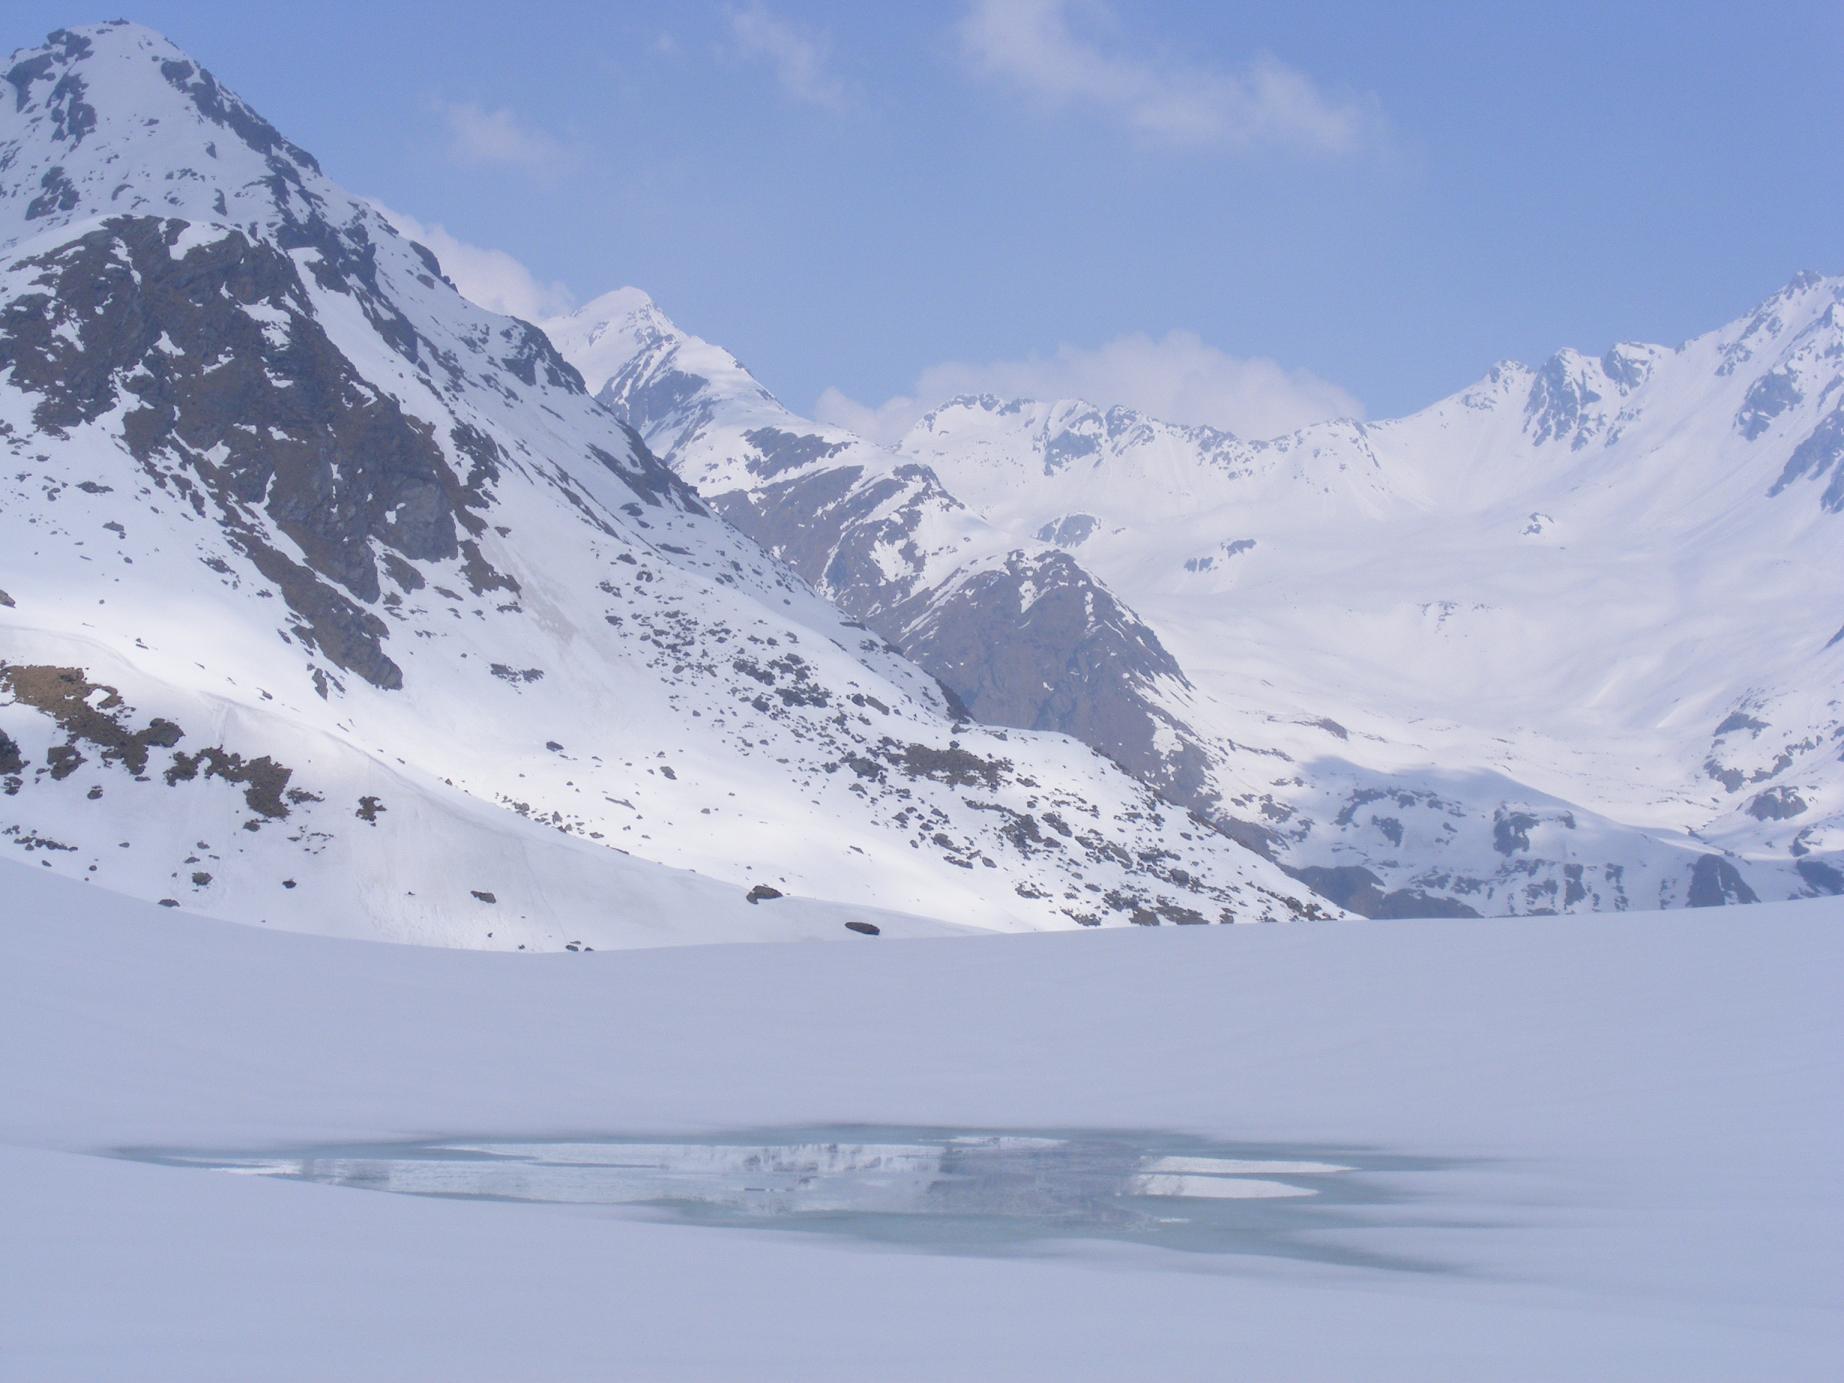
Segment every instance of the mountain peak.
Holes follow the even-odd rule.
[[[630,285],[616,288],[604,293],[573,311],[568,315],[587,321],[606,322],[646,313],[656,313],[658,309],[655,300],[642,289]]]
[[[650,295],[637,287],[624,286],[609,291],[567,313],[543,323],[546,333],[562,348],[566,342],[585,358],[578,368],[587,367],[585,378],[595,374],[595,357],[612,351],[629,352],[640,344],[677,343],[692,339],[661,311]]]
[[[1792,298],[1811,290],[1829,285],[1836,289],[1844,289],[1844,280],[1834,280],[1816,270],[1804,269],[1795,273],[1774,296],[1778,298]]]
[[[582,375],[590,392],[608,402],[623,399],[616,409],[631,420],[676,412],[674,401],[704,388],[779,416],[781,405],[732,353],[684,330],[662,311],[648,293],[630,286],[609,291],[570,313],[541,323],[554,346]],[[654,406],[641,404],[635,390],[649,392]],[[652,441],[668,451],[671,445],[654,436]],[[635,424],[645,436],[649,428],[642,422]]]
[[[327,194],[318,163],[163,35],[139,25],[121,21],[53,32],[41,47],[14,52],[4,76],[14,99],[0,102],[0,198],[7,210],[0,224],[0,245],[16,244],[51,228],[105,215],[142,214],[231,223],[301,219],[303,210],[288,204],[298,198],[311,202]]]

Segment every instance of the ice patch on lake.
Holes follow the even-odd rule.
[[[165,1164],[411,1195],[626,1207],[700,1224],[810,1230],[950,1251],[1006,1251],[1048,1239],[1095,1238],[1149,1242],[1186,1250],[1358,1261],[1317,1232],[1349,1226],[1351,1206],[1390,1204],[1377,1173],[1432,1170],[1432,1164],[1336,1150],[1337,1160],[1303,1155],[1334,1150],[1232,1146],[1177,1135],[1112,1131],[1010,1132],[831,1126],[671,1139],[614,1137],[546,1140],[453,1139],[418,1143],[334,1146],[260,1153],[142,1151],[128,1155]]]

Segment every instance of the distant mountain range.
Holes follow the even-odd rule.
[[[1595,358],[1564,350],[1536,368],[1506,362],[1470,388],[1400,421],[1327,423],[1261,442],[1074,400],[953,399],[926,415],[893,450],[791,414],[725,352],[676,328],[643,293],[621,289],[544,328],[592,389],[720,513],[939,679],[983,722],[1072,734],[1340,905],[1369,915],[1490,914],[1718,904],[1844,892],[1844,280],[1803,273],[1742,319],[1676,348],[1624,343]]]

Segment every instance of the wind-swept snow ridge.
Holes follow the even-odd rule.
[[[211,914],[284,926],[475,946],[549,948],[746,937],[853,936],[847,920],[901,932],[942,929],[915,914],[996,929],[1286,916],[1319,911],[1311,892],[1067,739],[966,725],[938,685],[716,515],[601,404],[538,329],[469,304],[437,264],[172,44],[139,26],[115,24],[61,32],[10,59],[0,102],[0,824],[4,846],[71,875]]]

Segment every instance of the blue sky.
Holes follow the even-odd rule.
[[[986,382],[1041,390],[1068,385],[1255,431],[1291,412],[1406,412],[1472,380],[1499,357],[1540,358],[1565,343],[1596,351],[1622,337],[1676,341],[1738,315],[1801,268],[1844,272],[1844,7],[1833,0],[1763,4],[1296,3],[1265,6],[991,0],[905,5],[739,0],[735,3],[317,3],[268,6],[148,0],[126,16],[165,31],[318,157],[336,179],[468,244],[503,249],[530,272],[482,261],[480,288],[533,311],[632,282],[683,325],[731,348],[787,402],[872,424],[904,413],[903,397]],[[11,0],[0,19],[0,50],[94,18],[74,0]]]

